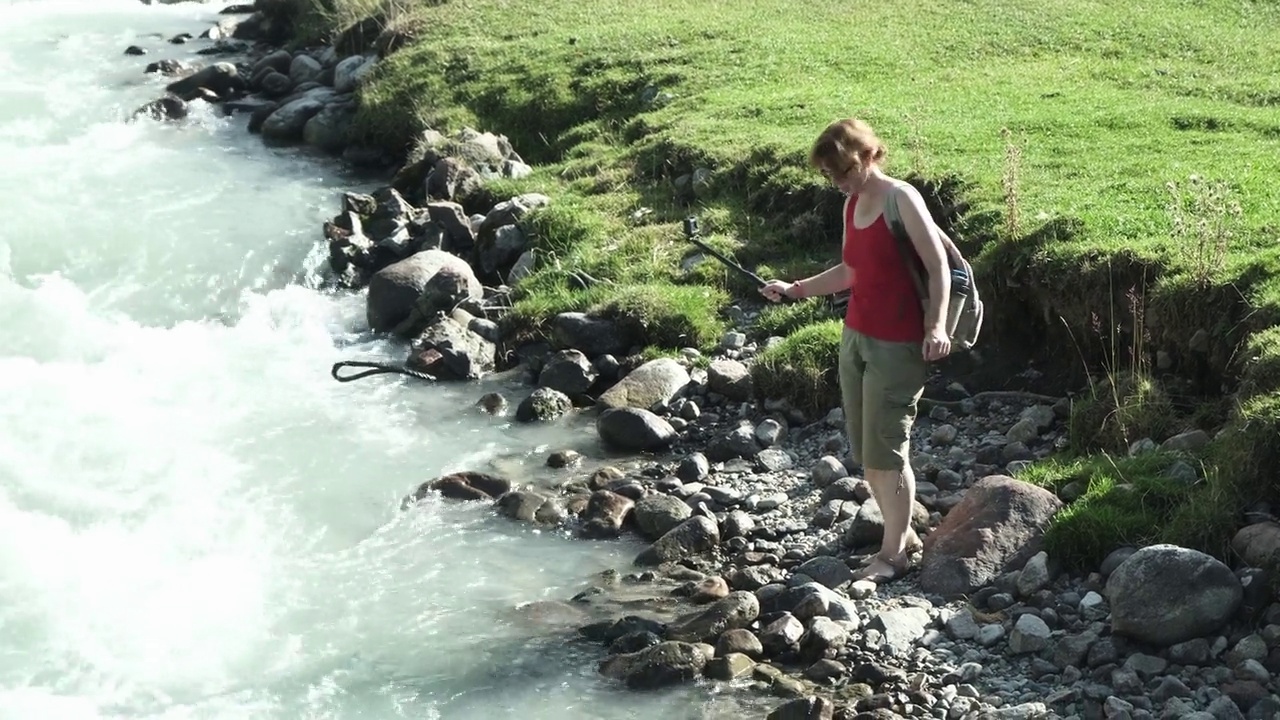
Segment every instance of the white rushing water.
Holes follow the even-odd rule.
[[[402,513],[398,501],[423,480],[509,454],[535,469],[549,447],[593,447],[584,429],[515,427],[471,408],[486,388],[378,378],[343,385],[328,376],[332,362],[364,356],[401,358],[404,349],[364,334],[362,297],[318,291],[310,273],[324,258],[318,229],[338,208],[338,193],[357,184],[334,165],[296,151],[268,149],[244,130],[245,117],[225,118],[205,109],[183,123],[125,122],[132,109],[160,95],[165,79],[142,73],[148,61],[190,56],[201,44],[174,46],[163,38],[211,25],[221,5],[143,5],[135,0],[0,0],[0,441],[0,717],[20,719],[159,718],[690,718],[720,715],[701,689],[645,694],[622,692],[595,674],[594,659],[512,610],[522,602],[568,599],[606,567],[626,571],[638,544],[576,541],[493,517],[485,507],[434,501]],[[131,43],[150,49],[145,58],[122,55]]]

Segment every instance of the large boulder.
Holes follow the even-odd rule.
[[[808,696],[787,701],[772,711],[766,716],[766,720],[830,720],[834,717],[835,707],[831,700],[821,696]]]
[[[815,581],[786,587],[776,594],[760,595],[761,614],[771,614],[786,611],[799,615],[804,614],[801,609],[807,605],[822,608],[824,615],[834,620],[845,622],[860,622],[861,617],[854,601],[839,593]]]
[[[466,501],[492,501],[512,490],[512,482],[507,479],[475,471],[463,471],[445,475],[423,483],[410,495],[404,499],[402,506],[406,507],[424,499],[432,493],[436,493],[445,498]]]
[[[636,408],[611,408],[601,413],[597,419],[597,431],[604,444],[611,448],[624,451],[652,451],[661,449],[670,445],[676,437],[676,432],[669,422],[657,415],[647,410]]]
[[[1023,564],[1042,549],[1044,532],[1050,520],[1063,505],[1051,491],[1002,475],[992,475],[979,480],[966,493],[962,501],[948,513],[938,528],[927,536],[919,581],[922,591],[950,597],[966,595],[985,585],[1004,572],[1021,568]]]
[[[528,247],[528,239],[518,223],[523,216],[533,209],[548,205],[549,199],[545,195],[530,193],[498,203],[488,212],[478,228],[476,246],[477,258],[484,273],[491,273],[509,268]]]
[[[304,139],[306,124],[326,108],[328,96],[321,94],[304,93],[300,96],[283,103],[268,116],[261,126],[261,133],[264,140],[279,144],[299,142]]]
[[[292,56],[290,52],[283,49],[279,49],[264,56],[255,62],[251,69],[250,77],[255,78],[266,73],[268,70],[287,74],[292,62]]]
[[[481,189],[483,184],[479,175],[463,162],[454,158],[445,157],[438,160],[424,181],[424,192],[426,197],[433,200],[453,201],[465,205],[475,193]]]
[[[1280,571],[1280,524],[1273,521],[1267,521],[1249,525],[1240,529],[1232,539],[1232,549],[1248,566],[1267,569],[1273,572]]]
[[[500,272],[505,274],[528,247],[528,238],[520,226],[512,224],[499,227],[491,232],[479,236],[476,246],[478,263],[482,272],[486,274]]]
[[[747,401],[753,396],[753,388],[752,377],[747,367],[741,362],[730,359],[719,359],[712,362],[707,370],[708,388],[711,392],[718,393],[731,400],[738,401]]]
[[[465,299],[480,300],[483,296],[483,287],[466,261],[445,251],[432,249],[422,251],[377,271],[370,280],[367,300],[366,317],[371,328],[378,332],[397,330],[404,324],[402,335],[410,336],[414,330],[411,315],[423,318],[424,327],[431,319],[430,314],[447,312]]]
[[[337,92],[344,93],[354,92],[374,69],[377,62],[377,56],[353,55],[342,60],[336,65],[334,73],[334,87]]]
[[[383,261],[373,241],[364,234],[360,217],[352,212],[345,212],[333,220],[325,223],[323,227],[324,234],[329,244],[329,261],[330,267],[344,285],[354,289],[367,283],[369,276],[389,263]]]
[[[247,87],[247,80],[241,75],[234,64],[226,62],[219,62],[208,66],[187,77],[172,82],[165,88],[168,92],[185,100],[190,100],[198,96],[201,88],[209,90],[224,98],[242,91]]]
[[[567,512],[558,497],[541,490],[529,488],[520,488],[511,490],[496,499],[493,507],[499,514],[521,522],[534,524],[555,525],[565,521]]]
[[[474,245],[474,231],[462,206],[456,203],[444,201],[428,202],[425,206],[431,221],[441,228],[445,237],[444,249],[457,254],[461,255],[470,250]]]
[[[518,405],[516,412],[516,419],[520,422],[546,422],[553,421],[569,413],[572,408],[572,403],[570,398],[560,391],[547,387],[538,387]]]
[[[670,562],[676,562],[709,551],[720,544],[719,528],[715,521],[699,514],[686,520],[666,533],[649,547],[638,555],[634,562],[637,566],[654,566]]]
[[[708,661],[707,655],[698,645],[682,642],[666,641],[632,653],[614,654],[600,663],[599,672],[607,677],[622,680],[628,688],[637,690],[662,688],[671,685],[692,681],[701,676]]]
[[[598,404],[606,408],[630,407],[634,408],[649,409],[656,405],[668,402],[690,382],[690,374],[680,363],[670,358],[660,358],[644,363],[598,397]]]
[[[734,591],[705,609],[681,619],[667,628],[667,639],[688,642],[715,642],[721,634],[731,630],[749,627],[761,614],[761,606],[755,593],[744,591]]]
[[[482,236],[501,227],[518,223],[529,211],[547,206],[551,202],[549,197],[539,193],[527,193],[496,204],[485,216],[478,229],[478,234]]]
[[[1112,631],[1156,646],[1164,647],[1207,635],[1221,629],[1237,611],[1244,596],[1241,582],[1226,564],[1202,552],[1169,544],[1159,544],[1142,548],[1130,555],[1108,578],[1106,590],[1111,610]]]
[[[851,548],[860,548],[881,543],[884,532],[884,517],[876,499],[872,496],[860,505],[842,539],[845,545]],[[911,526],[918,533],[922,533],[928,528],[929,512],[918,500],[912,500]]]
[[[495,345],[451,318],[445,317],[428,327],[414,342],[407,366],[441,379],[476,380],[493,371],[495,363],[496,350]]]
[[[539,374],[537,385],[554,389],[571,396],[581,395],[591,388],[596,380],[598,373],[590,362],[582,352],[574,349],[567,349],[556,352],[547,360]]]
[[[706,457],[712,462],[723,462],[738,458],[754,459],[759,453],[761,449],[753,427],[750,423],[743,422],[733,429],[714,436],[706,446]]]
[[[656,540],[692,516],[692,510],[688,504],[674,496],[656,493],[644,497],[635,503],[633,514],[640,534],[650,540]]]
[[[309,82],[318,82],[323,72],[323,65],[313,57],[300,53],[292,58],[288,72],[289,77],[294,87]]]
[[[171,95],[159,98],[136,109],[130,119],[145,117],[160,121],[169,120],[180,120],[188,117],[189,111],[187,103],[180,98]]]
[[[450,155],[464,162],[486,180],[500,176],[505,159],[513,152],[507,137],[487,132],[482,133],[470,127],[463,127],[450,140]]]
[[[344,209],[359,217],[361,231],[374,243],[376,263],[382,263],[375,270],[410,256],[419,251],[440,248],[423,245],[426,238],[420,221],[427,213],[416,209],[396,190],[388,187],[380,189],[371,195],[348,193],[344,194]]]
[[[635,502],[629,498],[607,490],[602,489],[596,491],[589,496],[583,516],[583,523],[578,534],[585,538],[597,539],[618,537],[635,506]]]
[[[340,153],[348,144],[349,132],[357,110],[354,100],[328,104],[305,123],[302,136],[305,143],[330,153]]]
[[[590,358],[608,354],[617,355],[623,354],[629,349],[631,342],[617,323],[610,320],[592,317],[580,312],[565,312],[557,315],[552,319],[551,328],[552,342],[558,349],[573,348],[580,350]]]

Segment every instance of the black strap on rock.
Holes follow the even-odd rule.
[[[428,381],[435,382],[436,378],[426,373],[409,369],[405,367],[381,363],[364,361],[344,361],[333,364],[331,371],[332,378],[340,382],[348,382],[377,374],[390,373],[397,373]],[[339,369],[345,367],[367,367],[372,369],[357,373],[343,376],[338,374]]]

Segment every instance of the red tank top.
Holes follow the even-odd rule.
[[[882,212],[869,227],[859,229],[854,227],[854,212],[857,196],[850,196],[845,206],[845,235],[842,256],[844,263],[853,269],[854,278],[845,319],[846,326],[865,335],[882,340],[897,342],[922,342],[924,337],[924,312],[906,264]]]

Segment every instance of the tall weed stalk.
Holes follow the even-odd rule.
[[[1005,155],[1002,179],[1002,188],[1005,206],[1005,234],[1010,239],[1015,239],[1021,236],[1020,199],[1019,195],[1021,163],[1021,146],[1014,141],[1012,131],[1006,127],[1001,130],[1005,145]]]
[[[1192,279],[1201,286],[1207,286],[1224,270],[1231,243],[1236,234],[1238,222],[1242,215],[1242,209],[1229,185],[1222,181],[1210,181],[1198,175],[1191,175],[1184,184],[1169,182],[1166,186],[1170,196],[1167,207],[1171,220],[1171,240],[1174,252],[1189,264]]]
[[[1159,435],[1171,422],[1173,406],[1153,378],[1148,348],[1150,334],[1145,322],[1146,308],[1146,277],[1125,291],[1123,309],[1111,301],[1104,310],[1091,312],[1090,323],[1094,340],[1102,349],[1102,379],[1096,379],[1088,366],[1084,352],[1077,346],[1089,383],[1089,393],[1073,413],[1071,435],[1079,450],[1100,449],[1124,454],[1138,440]],[[1107,296],[1115,297],[1113,287]]]

